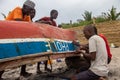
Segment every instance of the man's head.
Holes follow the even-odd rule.
[[[29,0],[28,0],[24,2],[22,10],[23,10],[23,14],[30,15],[31,10],[33,10],[35,6],[35,3]]]
[[[34,9],[33,10],[32,9],[30,13],[31,21],[33,19],[36,13],[36,10]]]
[[[51,19],[56,19],[58,15],[58,11],[56,10],[51,10],[50,15]]]
[[[93,35],[95,35],[95,31],[93,26],[91,25],[87,25],[89,26],[85,26],[83,30],[84,36],[88,39]]]
[[[62,25],[58,25],[59,28],[62,28]]]

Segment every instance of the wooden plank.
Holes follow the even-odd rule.
[[[80,56],[80,54],[76,54],[75,52],[69,52],[67,53],[61,53],[57,54],[59,53],[55,54],[52,54],[50,57],[50,59],[55,59],[68,57],[76,56]]]
[[[48,56],[51,58],[49,59],[53,59],[62,58],[76,56],[80,56],[80,54],[76,54],[75,52],[69,52],[65,53],[54,53],[50,54],[52,53],[47,54],[49,53],[37,55],[28,56],[20,57],[9,60],[1,61],[0,64],[0,71],[11,68],[20,66],[25,64],[29,64],[36,63],[41,61],[48,60]]]
[[[26,57],[28,56],[24,57],[22,57],[18,58],[20,57],[16,58],[12,59],[13,60],[8,60],[1,62],[0,63],[0,72],[2,70],[11,68],[20,66],[21,65],[33,63],[46,60],[48,59],[48,57],[44,55],[39,55],[35,56],[30,56]]]
[[[3,62],[15,60],[20,59],[27,58],[25,57],[29,58],[38,56],[49,55],[47,54],[52,54],[52,52],[42,52],[44,53],[39,53],[35,54],[27,55],[15,57],[12,58],[0,59],[0,63]]]

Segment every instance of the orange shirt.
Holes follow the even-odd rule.
[[[9,14],[6,18],[6,20],[13,20],[14,21],[16,19],[22,19],[20,20],[31,22],[31,20],[30,16],[25,15],[23,18],[22,9],[20,7],[16,7],[14,10],[9,13]]]

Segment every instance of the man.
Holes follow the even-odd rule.
[[[57,19],[58,13],[58,11],[53,9],[52,11],[51,9],[50,16],[51,17],[44,17],[36,21],[36,22],[48,24],[52,25],[56,27],[57,27],[57,25],[55,21],[53,20],[56,19]]]
[[[18,7],[16,7],[13,11],[12,10],[6,18],[6,20],[15,21],[26,21],[30,22],[31,21],[30,14],[31,10],[33,10],[35,6],[35,3],[31,2],[33,1],[28,0],[25,2],[24,3],[22,8]]]
[[[109,45],[107,39],[103,34],[99,34],[100,37],[103,38],[104,42],[105,41],[107,51],[108,57],[108,64],[111,62],[112,56]],[[95,32],[95,34],[98,35],[98,32],[96,27],[94,26],[93,25]],[[89,46],[88,45],[87,43],[86,45],[82,45],[83,48],[84,46],[83,50],[84,49]],[[73,42],[74,44],[80,46],[80,45],[75,42]]]
[[[58,11],[53,9],[52,11],[51,9],[50,16],[51,17],[44,17],[36,21],[36,22],[41,23],[43,23],[51,25],[55,27],[57,27],[57,25],[55,21],[53,20],[56,19],[57,19],[58,13]],[[45,67],[45,71],[51,72],[51,71],[48,67],[47,69],[48,61],[44,61]],[[40,66],[41,62],[38,62],[37,67],[37,72],[38,74],[42,73],[40,70]]]
[[[88,39],[89,43],[89,54],[83,53],[82,53],[84,57],[89,58],[87,59],[91,60],[91,64],[89,69],[85,71],[79,73],[71,78],[73,80],[97,80],[102,76],[107,76],[108,72],[107,58],[107,54],[105,42],[104,41],[100,36],[96,35],[95,31],[93,26],[89,25],[90,26],[85,26],[83,32],[84,32],[84,36]]]
[[[27,0],[26,2],[24,2],[23,7],[21,8],[20,7],[16,7],[14,10],[9,13],[9,15],[6,17],[6,20],[9,20],[9,21],[27,21],[27,22],[31,22],[32,20],[31,20],[35,16],[30,13],[35,10],[34,8],[35,7],[35,3],[29,0]],[[27,77],[27,76],[30,76],[31,75],[31,73],[26,72],[26,65],[22,65],[20,74],[21,76]],[[31,15],[32,15],[32,16]],[[31,17],[32,17],[32,18]]]

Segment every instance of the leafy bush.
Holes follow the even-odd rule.
[[[97,23],[104,22],[108,20],[106,19],[101,17],[97,17],[95,21]]]

